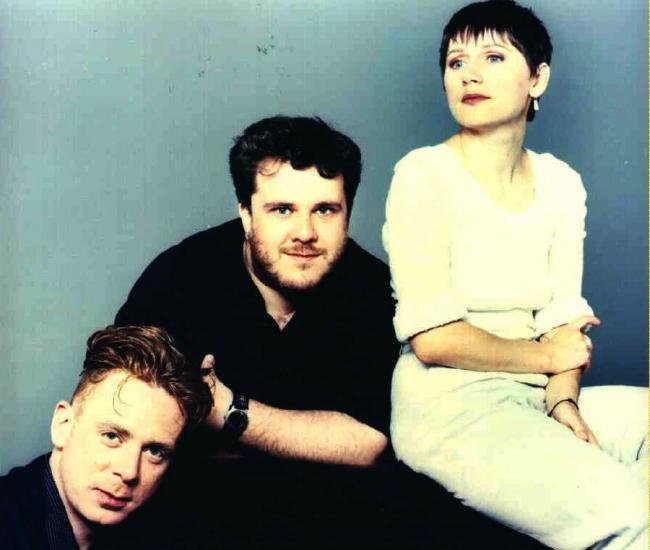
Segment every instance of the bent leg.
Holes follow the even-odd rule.
[[[610,456],[578,439],[565,427],[545,416],[542,406],[544,390],[497,378],[463,384],[443,393],[432,369],[419,370],[410,368],[400,374],[398,366],[394,380],[393,443],[398,457],[413,469],[435,479],[466,504],[554,548],[563,549],[582,549],[594,545],[611,549],[640,547],[643,535],[647,536],[647,492],[630,470]],[[431,385],[430,397],[426,399],[427,385]]]
[[[579,400],[581,414],[596,436],[603,450],[621,463],[627,465],[640,479],[644,486],[648,486],[648,388],[625,386],[597,386],[583,388]]]

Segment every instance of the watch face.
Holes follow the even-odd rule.
[[[246,412],[239,410],[233,410],[228,416],[226,421],[230,429],[235,432],[239,434],[243,432],[246,428],[248,424],[248,416]]]

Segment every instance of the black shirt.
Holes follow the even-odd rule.
[[[6,476],[0,476],[0,550],[79,550],[78,545],[64,505],[53,477],[49,463],[50,453],[37,457],[29,465],[13,468]],[[170,542],[172,533],[156,522],[156,515],[147,516],[148,506],[140,509],[125,521],[117,525],[103,527],[97,525],[93,532],[92,550],[170,550],[177,547]],[[187,548],[182,543],[177,548]]]
[[[7,476],[0,477],[0,548],[10,550],[58,549],[60,550],[79,549],[77,544],[62,501],[60,497],[49,466],[49,453],[39,457],[26,466],[12,469]]]
[[[243,259],[243,230],[239,219],[193,235],[159,255],[139,278],[116,317],[116,324],[144,324],[164,327],[171,332],[190,361],[198,365],[206,353],[215,355],[217,376],[231,389],[271,406],[297,410],[327,410],[343,412],[388,434],[390,406],[390,378],[398,355],[398,346],[393,330],[394,302],[391,295],[389,270],[385,264],[365,251],[350,239],[339,262],[317,287],[300,298],[291,321],[281,330],[266,311],[264,302],[245,267]]]

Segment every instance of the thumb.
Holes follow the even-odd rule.
[[[215,362],[214,355],[208,354],[203,358],[200,369],[203,375],[208,375],[214,368]]]
[[[601,324],[601,321],[596,317],[592,315],[583,315],[574,320],[566,325],[577,330],[581,329],[587,325],[592,325],[597,326]]]

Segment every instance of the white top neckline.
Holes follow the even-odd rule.
[[[466,177],[467,181],[471,184],[470,186],[486,205],[493,211],[505,216],[516,218],[528,216],[534,212],[538,208],[540,201],[539,170],[536,153],[526,148],[523,149],[528,155],[531,162],[531,167],[533,174],[534,183],[533,200],[524,210],[518,211],[514,211],[495,203],[493,199],[489,196],[477,178],[470,172],[467,169],[459,156],[447,143],[444,142],[438,145],[448,152],[448,155]]]

